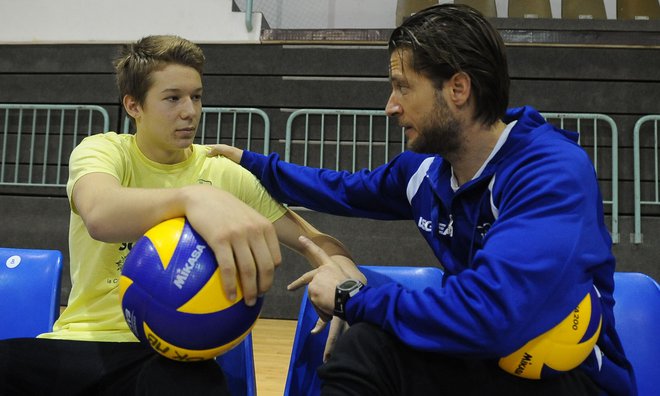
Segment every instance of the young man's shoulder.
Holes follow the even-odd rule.
[[[88,145],[124,145],[130,143],[134,137],[134,135],[128,134],[119,134],[112,131],[108,132],[93,134],[84,138],[79,145],[81,146]]]

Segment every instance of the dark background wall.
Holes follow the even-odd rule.
[[[507,43],[511,78],[511,106],[530,104],[544,112],[569,112],[602,113],[611,116],[618,125],[621,242],[613,247],[620,271],[642,271],[660,280],[660,269],[655,259],[659,252],[660,218],[651,209],[643,217],[644,243],[632,244],[628,237],[633,231],[633,127],[636,120],[645,114],[660,114],[660,21],[616,21],[518,20],[496,19],[495,23]],[[271,121],[270,150],[284,154],[285,123],[291,112],[300,108],[382,109],[389,94],[387,40],[388,30],[301,31],[272,30],[263,32],[261,45],[235,45],[207,44],[202,46],[206,54],[204,106],[255,107],[266,111]],[[111,118],[111,129],[119,130],[123,115],[116,92],[111,62],[119,46],[106,44],[61,44],[57,45],[0,45],[0,103],[97,104],[107,109]],[[60,187],[0,187],[0,246],[62,249],[68,264],[67,235],[69,212],[65,191]],[[438,265],[411,222],[381,222],[359,219],[340,218],[295,208],[319,228],[342,239],[353,251],[359,263],[386,265]],[[284,261],[264,308],[265,317],[296,318],[300,293],[287,293],[284,286],[308,268],[307,263],[292,252],[285,251]],[[65,275],[62,302],[66,302],[71,283]],[[604,175],[601,180],[604,190],[611,181]],[[649,168],[642,178],[647,181],[652,179]]]

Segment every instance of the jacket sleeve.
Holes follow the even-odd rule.
[[[362,170],[354,173],[302,166],[282,161],[276,153],[266,156],[245,150],[240,163],[255,175],[274,198],[283,203],[295,206],[301,206],[321,212],[337,215],[388,220],[411,218],[411,210],[405,194],[405,188],[399,188],[400,184],[406,182],[406,167],[401,165],[409,162],[395,158],[389,163],[373,170]]]

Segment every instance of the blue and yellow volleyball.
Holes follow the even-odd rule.
[[[253,328],[262,307],[263,299],[259,298],[254,306],[247,306],[244,302],[239,281],[236,301],[229,301],[222,288],[220,272],[213,252],[197,232],[193,229],[184,217],[166,220],[155,226],[136,242],[125,261],[119,283],[121,305],[127,324],[138,339],[165,357],[179,361],[195,361],[211,359],[226,352],[241,342]]]
[[[553,328],[528,342],[524,346],[513,353],[499,360],[499,366],[507,372],[520,377],[530,379],[539,379],[551,377],[573,369],[580,365],[591,353],[599,336],[602,324],[601,305],[597,290],[593,288],[569,315]]]

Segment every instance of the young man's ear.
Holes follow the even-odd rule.
[[[448,81],[449,86],[450,90],[449,92],[450,98],[455,105],[460,108],[468,103],[470,97],[471,91],[471,78],[467,73],[463,72],[458,72],[453,75]]]
[[[122,101],[124,108],[128,115],[129,115],[136,120],[141,110],[141,107],[137,100],[131,95],[125,95]]]

